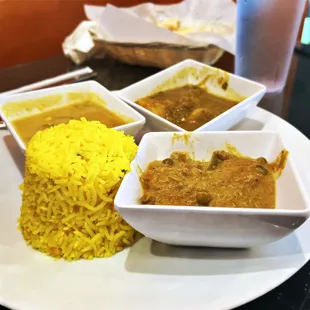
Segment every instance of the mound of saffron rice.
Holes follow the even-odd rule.
[[[137,239],[138,233],[124,221],[114,208],[114,197],[125,174],[130,168],[130,163],[136,154],[137,148],[133,138],[113,129],[109,129],[99,122],[88,122],[85,118],[80,121],[72,121],[68,124],[62,124],[36,133],[29,143],[26,153],[25,180],[21,187],[23,192],[21,212],[19,220],[19,227],[27,244],[40,251],[57,258],[63,258],[70,261],[83,258],[90,259],[97,257],[108,257],[130,245]]]

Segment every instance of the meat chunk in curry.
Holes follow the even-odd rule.
[[[163,160],[151,162],[140,178],[143,191],[141,199],[141,204],[160,205],[203,206],[216,207],[253,208],[273,209],[276,205],[276,179],[281,173],[285,166],[288,154],[284,149],[273,163],[268,163],[266,159],[262,157],[256,159],[235,155],[225,151],[215,151],[212,155],[210,161],[198,161],[191,159],[187,153],[177,152],[172,153],[170,157]]]

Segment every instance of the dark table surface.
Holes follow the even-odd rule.
[[[310,138],[310,54],[304,53],[296,53],[293,57],[286,87],[282,94],[265,96],[260,105],[264,108],[284,118]],[[289,280],[277,288],[267,294],[256,300],[237,309],[239,310],[289,310],[293,309],[302,310],[310,310],[310,261]],[[0,70],[0,93],[9,90],[70,71],[78,68],[60,54],[59,56],[30,63]],[[96,71],[98,75],[95,79],[110,90],[118,90],[159,71],[159,69],[153,68],[147,68],[125,65],[108,58],[104,59],[91,60],[86,64]],[[233,57],[227,54],[215,65],[232,72],[233,70]],[[0,309],[7,309],[0,306]]]

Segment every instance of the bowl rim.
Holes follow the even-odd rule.
[[[94,85],[101,88],[105,92],[112,96],[121,106],[125,106],[131,109],[132,113],[137,117],[133,121],[133,122],[119,126],[113,127],[113,129],[120,130],[124,131],[132,128],[136,126],[144,125],[146,121],[145,117],[131,106],[127,104],[117,96],[117,94],[109,90],[101,84],[99,82],[91,80],[92,81],[84,81],[70,84],[60,85],[52,87],[30,91],[28,92],[4,96],[0,98],[1,99],[0,108],[0,116],[6,125],[12,135],[17,142],[20,148],[25,152],[27,147],[20,137],[11,122],[6,116],[3,110],[3,107],[17,101],[22,101],[28,99],[22,99],[23,96],[30,97],[35,94],[35,99],[37,99],[49,96],[53,94],[74,92],[74,89],[79,87],[82,84],[88,86]],[[77,89],[76,92],[80,92]],[[92,91],[96,93],[96,91]],[[39,95],[42,94],[42,96]]]
[[[127,173],[122,182],[119,190],[116,195],[114,202],[116,209],[124,210],[127,209],[137,210],[139,209],[144,211],[149,210],[163,212],[175,212],[209,214],[230,214],[251,216],[289,216],[310,217],[310,199],[298,173],[293,159],[289,155],[288,162],[290,165],[302,198],[305,204],[305,208],[300,210],[288,209],[264,209],[244,208],[222,207],[187,206],[171,205],[151,205],[119,203],[120,197],[120,191],[121,187],[126,185],[128,176],[135,168],[136,159],[139,155],[140,146],[144,144],[146,139],[153,136],[153,138],[158,139],[162,136],[173,136],[174,134],[181,135],[188,135],[186,132],[151,132],[145,134],[141,140],[138,151],[135,158],[131,163],[131,171]],[[189,133],[189,135],[197,136],[228,135],[269,135],[271,134],[277,136],[280,140],[283,148],[285,148],[285,144],[284,144],[280,133],[276,131],[268,131],[251,130],[247,131],[221,131],[195,132]]]
[[[187,66],[194,65],[206,68],[214,69],[215,67],[190,59],[186,59],[172,66],[158,72],[118,91],[116,95],[121,99],[133,107],[137,110],[156,120],[161,122],[175,130],[182,132],[197,132],[202,131],[205,127],[210,126],[217,122],[221,119],[232,113],[237,110],[241,109],[248,105],[251,100],[257,96],[264,95],[267,89],[265,85],[256,82],[239,76],[224,70],[220,69],[220,70],[237,79],[241,81],[255,85],[261,88],[261,89],[252,95],[243,99],[243,100],[211,120],[203,124],[203,125],[192,131],[188,131],[158,115],[139,105],[134,101],[128,98],[124,93],[134,87],[138,87],[147,81],[156,77],[160,77],[166,73],[174,69],[182,66],[183,64]],[[148,96],[147,94],[143,96]]]
[[[261,216],[285,216],[310,217],[310,211],[307,206],[304,210],[291,210],[269,209],[231,208],[231,207],[209,207],[189,206],[161,205],[144,205],[136,204],[128,205],[124,204],[118,205],[115,198],[115,203],[116,209],[121,210],[132,210],[155,211],[163,212],[186,213],[211,214],[225,214],[230,215]]]

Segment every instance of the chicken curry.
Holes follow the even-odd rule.
[[[276,180],[281,174],[285,166],[288,155],[287,151],[283,150],[274,162],[268,163],[266,159],[262,157],[256,159],[235,155],[225,151],[215,151],[212,155],[210,161],[198,161],[191,159],[187,153],[177,152],[172,153],[170,157],[160,161],[155,161],[150,163],[145,171],[141,175],[140,179],[143,191],[143,194],[140,200],[142,204],[157,205],[201,206],[218,207],[252,208],[273,209],[276,207]]]
[[[193,85],[186,85],[186,86],[175,88],[160,92],[154,94],[140,99],[136,103],[163,118],[188,131],[193,131],[239,103],[239,101],[230,100],[226,98],[220,97],[210,93],[201,87]]]

